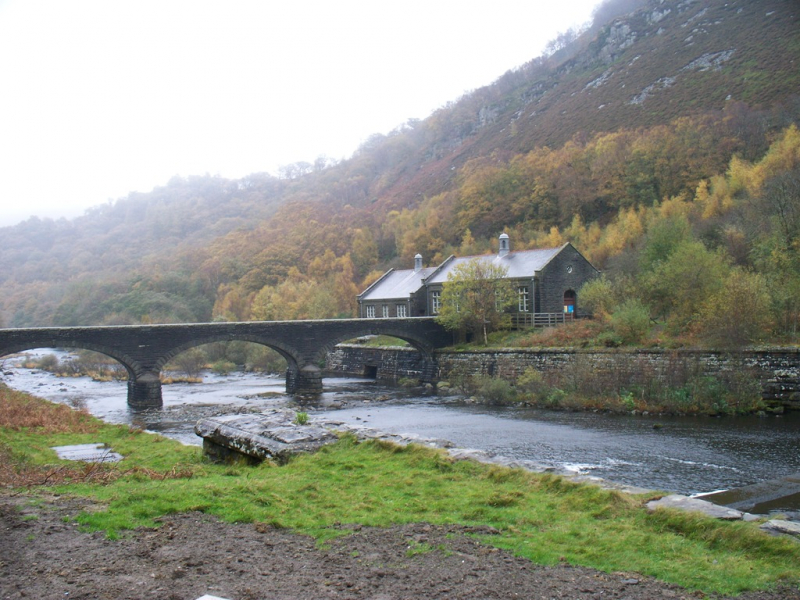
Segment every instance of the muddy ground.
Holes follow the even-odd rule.
[[[193,600],[207,594],[233,600],[344,599],[526,598],[531,599],[627,599],[700,598],[704,595],[630,573],[607,573],[565,565],[541,567],[476,541],[468,534],[492,531],[416,524],[380,529],[341,525],[349,534],[319,548],[313,539],[259,524],[227,524],[199,512],[162,518],[159,529],[139,529],[116,541],[107,540],[102,533],[81,533],[72,518],[86,507],[79,501],[55,497],[33,506],[27,496],[0,495],[0,599],[34,598],[38,600],[115,599],[144,599]],[[784,589],[767,593],[745,594],[741,600],[800,600],[799,590]]]

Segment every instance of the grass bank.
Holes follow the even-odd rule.
[[[89,498],[105,509],[81,514],[78,519],[85,529],[103,530],[113,538],[136,526],[156,526],[159,516],[186,511],[202,511],[227,521],[262,523],[313,535],[321,542],[344,533],[337,523],[354,523],[379,527],[412,522],[494,527],[498,534],[481,536],[482,540],[543,564],[566,562],[610,571],[636,572],[706,592],[732,594],[798,580],[800,543],[766,536],[753,523],[727,523],[669,511],[647,512],[642,506],[647,499],[569,482],[559,477],[452,460],[443,453],[418,446],[403,448],[380,442],[358,443],[350,437],[313,455],[299,456],[284,466],[222,466],[205,463],[198,449],[127,427],[102,424],[88,416],[62,407],[0,387],[0,462],[3,487],[30,494],[32,503],[40,490]],[[99,467],[84,467],[58,460],[50,446],[103,441],[126,457],[121,463]]]

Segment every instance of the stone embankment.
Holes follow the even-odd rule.
[[[611,384],[624,379],[633,373],[651,372],[654,377],[667,381],[683,373],[699,373],[710,376],[749,371],[761,384],[763,398],[767,404],[780,408],[800,410],[800,348],[778,348],[730,352],[702,350],[662,350],[658,349],[610,350],[546,349],[492,349],[473,351],[436,351],[434,355],[438,364],[437,380],[444,381],[454,376],[470,376],[497,377],[514,381],[531,367],[543,373],[568,370],[589,372],[598,385]],[[330,374],[368,376],[384,382],[397,382],[404,378],[421,379],[422,357],[412,348],[378,348],[355,345],[340,345],[329,355],[326,369]]]

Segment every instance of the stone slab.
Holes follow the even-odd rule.
[[[771,533],[784,534],[800,538],[800,522],[790,521],[779,519],[773,519],[760,526],[761,529]]]
[[[414,434],[403,435],[386,433],[363,426],[349,424],[321,417],[309,416],[307,424],[301,425],[295,423],[296,414],[293,410],[276,409],[258,414],[217,416],[199,420],[195,426],[195,433],[204,439],[204,448],[209,458],[230,456],[224,452],[217,452],[217,447],[259,460],[274,460],[281,463],[286,461],[292,454],[315,451],[323,446],[337,441],[342,434],[351,434],[360,440],[384,440],[400,445],[413,443],[442,448],[453,446],[448,441],[422,437]]]
[[[102,443],[94,443],[90,444],[83,444],[52,447],[60,459],[67,460],[99,463],[110,462],[117,462],[123,459],[123,456],[113,451]]]
[[[780,478],[768,480],[742,487],[705,494],[702,497],[715,503],[740,510],[761,514],[767,514],[773,511],[783,511],[788,506],[797,506],[800,502],[800,473],[795,473]]]
[[[719,506],[707,501],[696,498],[691,498],[683,495],[673,494],[647,503],[648,510],[654,511],[660,508],[676,509],[688,512],[698,512],[713,518],[725,520],[739,520],[743,518],[743,513],[735,509]]]
[[[299,452],[311,452],[339,439],[334,430],[314,423],[307,425],[293,425],[294,413],[290,411],[276,411],[270,413],[249,415],[228,415],[203,419],[195,425],[195,433],[204,439],[204,443],[210,442],[248,456],[262,460],[275,460],[283,463],[292,455]]]

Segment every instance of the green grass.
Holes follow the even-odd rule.
[[[60,444],[104,441],[127,458],[111,468],[125,472],[104,484],[78,483],[50,488],[52,492],[90,498],[106,510],[81,513],[77,519],[85,530],[103,530],[112,538],[138,526],[154,527],[162,515],[197,510],[231,522],[261,522],[315,536],[321,542],[346,533],[334,524],[351,523],[380,527],[415,522],[495,527],[501,533],[480,539],[544,565],[566,561],[607,571],[636,572],[706,592],[731,594],[797,580],[800,561],[800,543],[768,536],[751,523],[727,523],[674,512],[648,513],[643,507],[645,499],[572,482],[553,476],[453,460],[441,452],[417,446],[400,447],[380,442],[358,443],[349,436],[313,455],[298,456],[283,466],[230,467],[205,463],[198,448],[185,447],[174,441],[119,426],[102,425],[95,434],[47,434],[39,431],[0,429],[0,442],[32,463],[63,465],[47,447]],[[414,554],[437,550],[421,545],[408,550]],[[164,479],[158,475],[177,472],[183,476]]]

